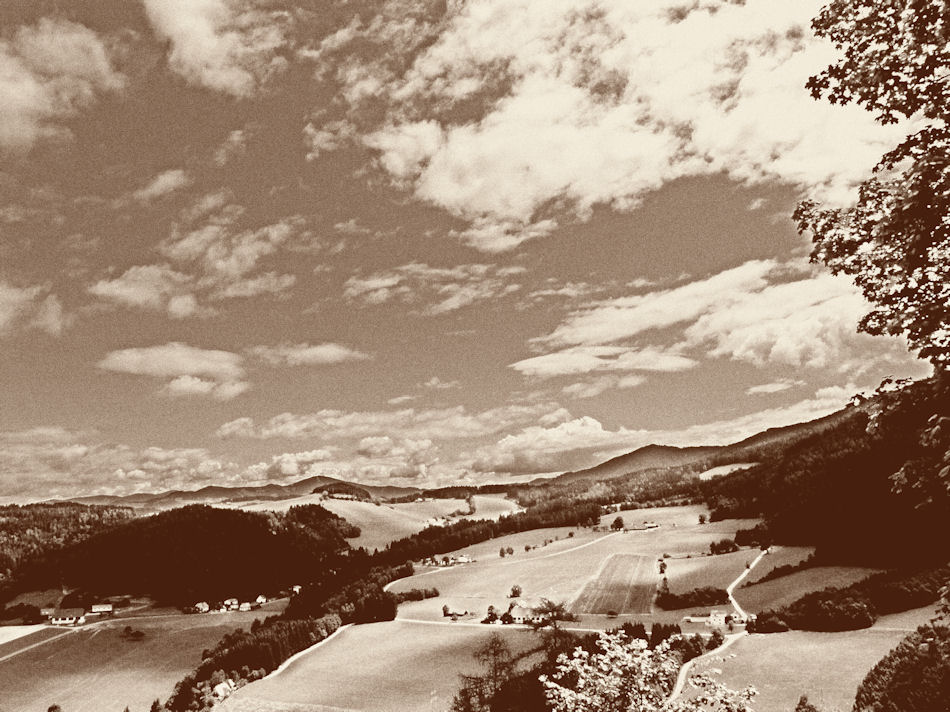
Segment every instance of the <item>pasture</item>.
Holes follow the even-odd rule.
[[[751,685],[759,691],[752,704],[756,712],[788,712],[794,709],[799,697],[804,694],[823,712],[844,712],[851,709],[857,687],[869,670],[918,624],[926,621],[930,609],[920,609],[912,613],[898,615],[903,618],[884,617],[870,629],[839,633],[792,632],[744,637],[726,651],[725,659],[705,660],[698,664],[697,671],[712,668],[722,669],[721,676],[713,676],[735,689]]]
[[[696,556],[688,558],[673,558],[665,559],[667,566],[665,575],[668,579],[671,592],[678,594],[684,593],[696,588],[707,586],[724,589],[744,571],[746,567],[758,554],[760,550],[752,549],[711,556]]]
[[[458,511],[468,512],[468,505],[463,499],[434,499],[430,501],[399,503],[376,503],[326,498],[316,493],[283,500],[271,501],[265,500],[228,505],[248,511],[285,511],[292,506],[306,504],[319,504],[361,529],[361,536],[348,540],[353,547],[365,547],[370,552],[377,548],[382,549],[392,541],[417,533],[438,518],[447,517]],[[520,511],[517,503],[502,496],[479,495],[474,497],[475,514],[451,518],[482,519],[496,519],[505,514]]]
[[[467,625],[462,623],[431,624],[402,621],[348,627],[332,639],[296,659],[282,671],[238,690],[222,707],[222,712],[315,712],[357,710],[365,712],[427,712],[431,710],[447,710],[458,687],[460,673],[473,674],[481,672],[471,654],[493,633],[502,634],[513,650],[522,651],[536,647],[539,642],[537,635],[527,630],[498,626]]]
[[[249,613],[158,616],[152,618],[120,619],[75,629],[48,629],[5,645],[9,646],[28,643],[37,635],[56,635],[51,640],[6,659],[0,666],[0,712],[43,712],[54,703],[71,712],[120,712],[127,704],[132,712],[146,712],[155,698],[166,699],[176,682],[199,663],[203,649],[213,647],[224,634],[238,627],[247,628],[257,615]],[[126,624],[146,633],[141,641],[127,640],[122,633]]]
[[[588,582],[571,606],[572,612],[602,615],[610,613],[621,614],[649,614],[652,607],[654,593],[658,578],[654,557],[634,554],[612,554],[605,560],[600,570],[592,581]]]
[[[737,588],[733,593],[740,605],[748,611],[757,613],[769,609],[774,609],[791,603],[808,593],[830,587],[844,587],[854,583],[876,572],[876,569],[857,567],[831,567],[825,566],[810,568],[782,577],[747,587]]]
[[[768,555],[761,561],[746,580],[754,583],[760,580],[773,570],[785,565],[795,565],[807,559],[814,551],[814,547],[784,546],[775,545],[771,547]]]

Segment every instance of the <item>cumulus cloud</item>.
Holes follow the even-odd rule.
[[[243,417],[223,424],[217,430],[217,436],[266,439],[277,438],[315,438],[330,442],[348,439],[355,440],[383,435],[410,440],[454,440],[480,437],[493,434],[522,423],[533,422],[557,409],[554,403],[539,403],[524,405],[508,405],[471,413],[463,406],[440,408],[407,408],[385,411],[350,411],[327,409],[311,413],[282,413],[259,423],[250,417]]]
[[[636,375],[622,377],[614,376],[603,376],[567,385],[562,388],[562,393],[573,398],[593,398],[609,390],[625,389],[635,387],[645,382],[646,378]]]
[[[746,394],[751,395],[772,394],[803,386],[804,382],[799,380],[785,379],[756,385],[746,388]]]
[[[188,82],[240,97],[250,96],[271,74],[284,68],[286,61],[278,53],[287,43],[286,32],[287,14],[256,9],[256,3],[242,0],[144,0],[147,16],[156,34],[170,43],[169,66]]]
[[[167,448],[155,447],[135,448],[122,444],[105,442],[94,432],[70,430],[57,426],[43,426],[28,430],[0,432],[0,496],[23,498],[41,493],[44,498],[73,496],[92,493],[119,494],[187,487],[196,482],[231,482],[237,473],[234,465],[216,460],[203,448]]]
[[[162,345],[123,349],[110,352],[97,364],[100,369],[112,372],[144,376],[167,381],[161,391],[172,396],[197,395],[208,395],[221,400],[228,400],[242,394],[249,386],[246,381],[242,357],[238,354],[226,351],[200,348],[177,342]]]
[[[495,0],[488,3],[451,5],[445,16],[427,23],[411,17],[400,25],[382,12],[373,29],[350,25],[333,43],[333,52],[350,44],[355,36],[382,43],[401,26],[410,25],[418,41],[387,47],[408,69],[366,51],[360,42],[335,76],[355,117],[370,99],[389,107],[380,124],[361,138],[394,182],[473,225],[463,233],[473,246],[492,251],[511,249],[526,239],[549,233],[555,225],[543,222],[543,209],[555,202],[584,220],[596,204],[629,210],[647,193],[679,177],[722,173],[742,182],[783,182],[842,195],[869,172],[879,156],[904,134],[903,127],[880,127],[859,106],[836,107],[813,101],[803,88],[806,79],[830,62],[833,48],[811,37],[807,26],[820,7],[820,0],[776,6],[765,0],[706,0],[688,7],[672,0],[647,4],[600,0],[579,3],[568,0]]]
[[[437,376],[434,376],[427,381],[421,384],[424,388],[439,390],[445,390],[458,388],[462,385],[459,380],[444,381]]]
[[[194,279],[190,276],[177,271],[167,264],[133,266],[116,278],[99,280],[88,288],[89,293],[111,303],[124,306],[165,311],[174,318],[182,318],[195,315],[199,311],[197,302],[192,293],[195,288]]]
[[[257,346],[248,350],[249,354],[264,361],[269,364],[275,366],[328,365],[356,361],[362,361],[371,358],[368,354],[337,343],[328,342],[320,344],[312,345],[307,343],[295,344],[282,344],[275,346]]]
[[[192,181],[188,174],[183,169],[171,169],[157,175],[145,185],[132,194],[134,199],[141,202],[150,202],[164,197],[180,190],[190,185]]]
[[[47,286],[38,285],[20,287],[0,279],[0,337],[19,329],[37,329],[58,337],[73,321],[72,315],[66,313],[59,298],[50,292]]]
[[[68,21],[45,18],[34,25],[20,27],[7,39],[0,39],[0,95],[4,98],[0,110],[0,147],[16,151],[26,151],[40,139],[67,136],[68,132],[62,122],[93,104],[101,94],[121,90],[125,83],[125,77],[114,68],[106,42],[86,26]]]
[[[344,297],[369,305],[394,301],[419,307],[422,314],[433,316],[454,311],[478,302],[500,298],[518,291],[521,285],[512,281],[514,277],[524,272],[524,268],[516,267],[503,268],[485,264],[463,264],[448,268],[439,268],[420,263],[415,262],[391,269],[378,271],[366,276],[354,276],[348,279],[344,286]]]

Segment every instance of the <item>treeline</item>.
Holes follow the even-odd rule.
[[[950,710],[950,629],[942,625],[924,625],[907,637],[872,668],[858,687],[854,705],[855,712],[932,712],[936,710]]]
[[[262,625],[257,620],[248,633],[240,629],[225,635],[212,651],[206,651],[198,667],[177,684],[173,693],[165,705],[166,709],[179,711],[211,709],[216,701],[213,693],[214,685],[229,679],[238,684],[246,683],[260,678],[276,669],[284,660],[326,638],[340,627],[342,621],[338,615],[330,614],[321,618],[297,620],[269,619]]]
[[[950,565],[917,572],[892,571],[875,574],[845,588],[828,588],[807,594],[791,604],[779,609],[762,612],[754,623],[750,624],[749,631],[761,633],[779,632],[791,629],[832,632],[870,627],[879,616],[925,606],[935,602],[939,597],[940,590],[950,577]]]
[[[664,578],[664,583],[657,595],[656,600],[657,605],[666,610],[673,610],[696,607],[698,608],[724,604],[730,602],[726,590],[708,586],[696,588],[681,594],[674,594],[669,591]]]
[[[294,506],[285,514],[247,512],[215,508],[204,505],[193,505],[127,521],[91,534],[83,540],[47,552],[23,564],[7,592],[70,585],[94,594],[112,594],[116,592],[151,595],[162,602],[178,605],[234,597],[246,598],[283,590],[347,565],[352,550],[344,539],[355,531],[349,523],[317,505]]]
[[[792,574],[818,565],[815,555],[812,553],[800,562],[793,564],[780,565],[770,570],[764,575],[753,581],[748,581],[743,584],[741,588],[746,588],[757,584],[766,582],[787,576]]]
[[[379,560],[389,563],[420,559],[458,549],[504,535],[540,528],[596,525],[600,516],[600,505],[591,502],[558,499],[534,506],[523,512],[502,517],[497,520],[462,520],[446,526],[431,526],[413,535],[390,543],[386,550],[378,553]]]
[[[42,556],[53,550],[74,544],[92,535],[112,528],[133,518],[135,511],[128,507],[86,505],[68,502],[0,506],[0,579],[13,576],[23,563]]]
[[[712,510],[712,519],[764,516],[768,526],[743,534],[743,542],[815,545],[824,560],[891,567],[940,563],[950,558],[950,493],[937,475],[943,454],[928,422],[950,414],[950,384],[947,379],[930,379],[897,393],[883,394],[861,408],[853,408],[847,416],[830,421],[830,427],[787,446],[764,451],[763,461],[757,466],[702,483],[701,492]]]

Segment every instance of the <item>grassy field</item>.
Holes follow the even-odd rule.
[[[814,551],[814,547],[772,546],[769,553],[756,567],[747,580],[754,583],[760,580],[770,572],[781,566],[798,564],[808,558]]]
[[[745,588],[739,588],[734,591],[735,598],[743,608],[751,612],[758,612],[790,604],[807,593],[829,587],[844,587],[856,582],[875,572],[875,569],[856,567],[814,567],[772,580]]]
[[[724,589],[743,572],[747,564],[759,554],[758,548],[753,550],[745,550],[713,556],[703,556],[688,558],[674,558],[666,559],[667,569],[665,574],[668,579],[671,592],[681,594],[696,588],[707,586]]]
[[[598,614],[607,614],[611,612],[619,614],[650,614],[654,593],[658,580],[655,560],[650,556],[631,554],[614,554],[607,558],[594,580],[588,582],[572,605],[572,611],[579,613]]]
[[[616,533],[594,532],[590,530],[552,529],[519,533],[455,551],[476,557],[476,563],[424,572],[394,583],[390,590],[399,591],[422,587],[437,587],[441,597],[400,606],[399,618],[442,621],[442,606],[447,605],[454,611],[469,611],[484,617],[489,604],[505,610],[509,601],[508,594],[515,583],[522,588],[522,597],[529,599],[545,598],[571,603],[612,555],[641,555],[652,562],[663,552],[698,555],[707,551],[712,541],[734,535],[737,528],[750,525],[744,519],[698,525],[698,514],[705,510],[700,507],[638,510],[640,520],[648,516],[661,525],[654,529]],[[741,572],[751,552],[744,552],[744,557],[699,557],[690,576],[728,583]],[[648,607],[636,605],[642,613],[627,614],[627,618],[664,622],[677,622],[684,614],[657,611],[647,617]],[[511,546],[515,554],[503,558],[497,553],[501,546]],[[599,626],[602,622],[597,616],[590,616],[590,621],[584,616],[582,624]],[[540,545],[547,539],[552,543],[524,552],[524,545]],[[709,577],[701,572],[703,566],[711,567]],[[576,536],[567,537],[572,530]]]
[[[350,627],[325,644],[300,657],[280,673],[238,690],[224,705],[222,712],[339,712],[343,710],[359,710],[369,712],[423,712],[447,710],[458,687],[460,673],[474,674],[480,671],[471,654],[493,631],[503,635],[514,650],[534,648],[538,643],[537,635],[529,631],[504,627],[457,624],[438,625],[394,621]]]
[[[225,633],[240,627],[248,628],[256,615],[252,613],[230,613],[224,614],[163,616],[154,618],[120,619],[89,627],[74,629],[48,642],[7,659],[0,666],[0,712],[43,712],[54,703],[71,712],[121,712],[127,704],[132,712],[146,712],[154,698],[165,699],[179,680],[199,663],[203,649],[213,647]],[[145,633],[144,639],[138,642],[123,639],[122,630],[128,624]],[[31,636],[6,645],[29,643]],[[64,633],[60,628],[47,635]]]
[[[384,548],[389,542],[417,533],[438,517],[447,517],[457,511],[468,511],[468,504],[462,499],[437,499],[421,502],[375,504],[368,502],[332,499],[313,494],[279,501],[254,501],[232,506],[248,511],[285,511],[292,506],[304,504],[319,504],[362,529],[360,537],[349,540],[352,546],[365,548],[371,552],[375,548]],[[479,495],[474,497],[475,514],[458,518],[477,519],[494,519],[520,509],[516,502],[500,496]]]
[[[873,627],[866,630],[838,633],[793,632],[745,637],[728,649],[725,659],[708,661],[700,664],[697,669],[718,668],[722,670],[721,680],[733,689],[751,685],[759,691],[752,705],[756,712],[791,712],[803,693],[823,712],[845,712],[851,709],[857,687],[868,671],[910,631],[929,617],[930,609],[920,609],[913,612],[884,617]]]

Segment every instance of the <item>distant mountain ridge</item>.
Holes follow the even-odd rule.
[[[257,500],[283,500],[310,494],[316,490],[335,486],[359,488],[374,498],[385,500],[421,492],[420,488],[364,485],[322,475],[309,477],[286,485],[270,484],[258,486],[244,486],[230,487],[219,485],[211,485],[193,491],[175,490],[156,493],[140,493],[129,495],[95,495],[71,498],[66,501],[89,504],[123,505],[148,509],[167,509],[188,504],[208,504]]]
[[[814,420],[781,427],[771,428],[732,444],[717,446],[692,446],[684,447],[650,444],[583,470],[567,472],[552,478],[538,478],[529,484],[556,483],[566,484],[579,481],[605,479],[627,475],[646,470],[687,465],[706,461],[710,467],[730,464],[749,463],[756,460],[766,451],[779,445],[787,445],[826,429],[832,428],[861,411],[860,406],[849,406],[841,410]]]

